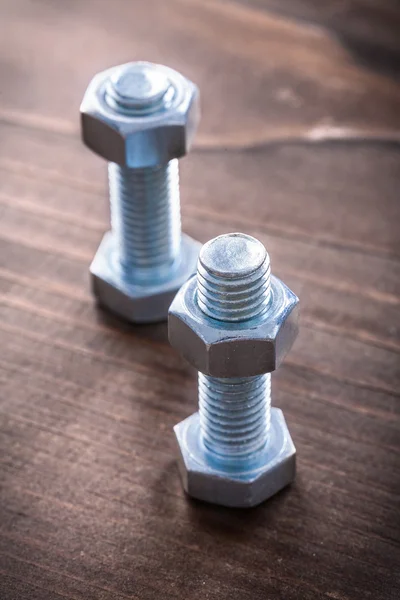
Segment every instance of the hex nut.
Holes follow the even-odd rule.
[[[100,305],[106,308],[118,316],[135,323],[147,323],[165,320],[170,305],[175,295],[184,282],[195,272],[201,244],[183,233],[182,237],[182,250],[180,254],[180,262],[168,280],[161,279],[157,282],[148,282],[128,281],[120,272],[117,265],[113,261],[113,238],[111,232],[107,232],[104,237],[90,267],[92,290]]]
[[[196,277],[191,278],[180,290],[172,303],[169,313],[169,339],[172,346],[179,351],[188,362],[200,372],[210,376],[223,378],[236,377],[248,377],[274,371],[280,364],[292,345],[298,333],[298,298],[282,281],[271,275],[271,303],[269,309],[262,317],[239,323],[228,323],[214,320],[206,316],[197,305],[196,296]]]
[[[148,63],[140,63],[157,69],[166,74],[175,90],[175,94],[168,109],[146,115],[134,116],[114,110],[106,101],[106,86],[112,74],[125,65],[105,70],[95,75],[87,89],[81,105],[81,121],[82,139],[88,147],[108,161],[132,168],[144,168],[166,163],[187,153],[192,142],[200,117],[198,87],[174,70],[162,65],[152,65]]]
[[[199,415],[196,413],[175,426],[174,430],[179,451],[178,465],[185,492],[192,497],[208,502],[225,506],[242,508],[255,506],[268,499],[294,480],[296,467],[296,450],[287,427],[282,411],[272,407],[269,440],[265,448],[257,457],[257,462],[250,466],[240,468],[237,463],[233,464],[230,472],[226,465],[220,467],[210,456],[202,445],[199,427]]]

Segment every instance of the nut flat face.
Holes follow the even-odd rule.
[[[171,345],[178,350],[191,365],[204,374],[216,377],[248,377],[274,371],[280,364],[292,345],[298,333],[298,298],[282,281],[271,275],[271,298],[269,310],[259,319],[250,320],[240,323],[227,323],[207,317],[199,308],[196,298],[196,276],[189,280],[181,289],[172,303],[169,313],[169,337]]]
[[[225,464],[221,466],[202,446],[198,412],[175,426],[174,430],[178,447],[178,463],[184,489],[187,494],[200,500],[229,507],[253,507],[268,499],[293,481],[295,477],[296,465],[296,451],[284,418],[282,411],[272,407],[269,439],[265,448],[254,459],[253,463],[247,466],[234,463],[230,466]]]
[[[198,88],[190,81],[172,69],[151,63],[137,62],[119,66],[99,73],[90,82],[81,105],[81,125],[83,142],[90,148],[108,161],[132,168],[144,168],[166,163],[187,153],[193,139],[200,117]]]
[[[100,305],[122,318],[134,323],[149,323],[162,321],[167,319],[169,306],[180,287],[195,271],[201,244],[188,236],[182,234],[182,249],[180,253],[180,263],[173,269],[168,278],[160,276],[158,280],[153,276],[151,281],[135,281],[129,280],[119,272],[113,260],[113,238],[109,231],[103,239],[91,265],[90,270],[93,291]]]

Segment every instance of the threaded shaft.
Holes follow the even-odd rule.
[[[270,270],[269,257],[264,247],[258,240],[243,234],[228,234],[214,239],[207,243],[201,251],[198,264],[197,281],[197,302],[202,311],[209,317],[225,322],[241,322],[261,316],[268,309],[271,293]],[[271,375],[267,374],[250,377],[224,379],[212,377],[199,373],[199,408],[201,436],[205,447],[215,455],[223,459],[249,459],[263,447],[267,440],[270,421]]]
[[[223,379],[210,377],[199,373],[199,406],[200,424],[203,442],[207,449],[221,457],[234,458],[244,458],[255,453],[263,447],[267,440],[270,418],[271,375],[269,374],[246,378]]]
[[[253,238],[239,234],[229,234],[215,239],[204,246],[200,254],[197,275],[197,301],[202,311],[210,317],[221,321],[234,322],[246,320],[260,315],[267,309],[270,298],[270,268],[269,257],[263,245]]]
[[[148,275],[158,274],[164,269],[168,270],[180,253],[181,235],[179,186],[178,161],[175,159],[164,165],[139,169],[124,167],[114,163],[109,163],[109,180],[111,211],[111,222],[118,262],[123,272],[130,276],[141,270]]]

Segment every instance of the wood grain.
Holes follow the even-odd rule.
[[[400,593],[399,449],[400,260],[398,191],[400,183],[400,87],[394,68],[400,45],[391,32],[400,18],[396,3],[349,0],[321,4],[311,0],[267,1],[149,0],[145,3],[96,1],[60,3],[17,0],[0,8],[1,90],[0,105],[0,600],[222,599],[253,600],[397,600]],[[301,296],[301,335],[282,368],[273,377],[273,403],[283,409],[298,450],[298,477],[296,483],[264,505],[248,512],[212,507],[185,499],[177,476],[172,426],[196,409],[196,373],[168,346],[166,325],[132,327],[95,308],[88,286],[88,266],[108,223],[105,163],[83,148],[78,135],[78,105],[91,74],[112,64],[138,58],[159,61],[183,71],[201,86],[204,114],[196,145],[181,169],[184,230],[203,241],[226,231],[241,230],[261,238],[270,252],[273,269]]]
[[[395,73],[399,73],[400,45],[399,40],[400,18],[397,0],[382,0],[378,2],[367,0],[347,0],[323,2],[316,0],[290,0],[284,3],[277,0],[238,0],[244,4],[261,9],[271,10],[288,17],[295,18],[329,28],[332,33],[339,38],[342,44],[353,53],[357,60],[384,71]]]

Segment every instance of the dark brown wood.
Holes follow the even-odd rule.
[[[400,85],[395,75],[400,42],[394,31],[400,19],[400,9],[395,2],[291,0],[287,2],[180,0],[53,2],[20,0],[2,4],[0,19],[0,383],[0,600],[236,599],[241,600],[397,600],[400,596],[399,384],[400,324]],[[271,254],[273,270],[298,292],[302,305],[301,335],[282,368],[274,376],[274,404],[284,410],[298,450],[298,477],[295,484],[262,506],[248,512],[223,509],[187,500],[182,492],[176,468],[172,426],[196,409],[196,375],[168,345],[166,325],[131,327],[95,308],[88,286],[87,268],[108,223],[105,163],[81,146],[78,125],[78,105],[91,75],[104,67],[138,58],[167,63],[199,83],[203,100],[203,119],[193,152],[182,163],[182,207],[185,230],[202,241],[226,231],[241,230],[261,238]]]

